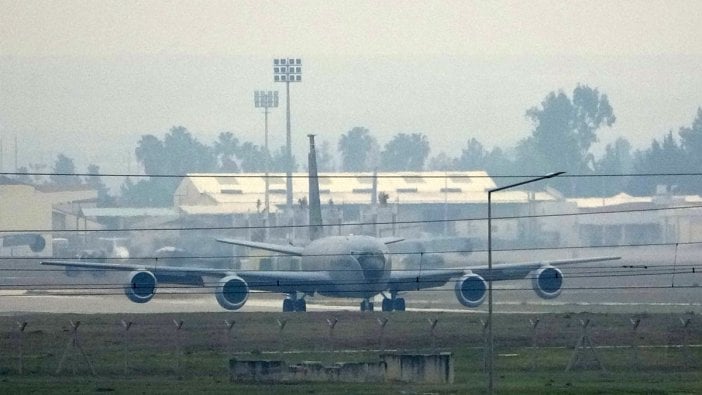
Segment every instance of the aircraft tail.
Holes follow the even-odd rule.
[[[315,148],[314,135],[308,135],[310,142],[310,150],[308,155],[309,187],[309,231],[310,239],[313,240],[317,239],[322,236],[322,220],[320,196],[319,183]]]

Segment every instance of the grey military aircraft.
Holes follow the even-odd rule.
[[[300,258],[300,271],[240,271],[218,268],[129,263],[123,264],[77,261],[43,261],[42,264],[90,269],[127,271],[124,292],[128,299],[137,303],[145,303],[153,299],[159,283],[203,286],[214,284],[214,296],[222,308],[229,310],[237,310],[244,306],[251,290],[265,291],[286,294],[282,307],[284,312],[306,311],[306,297],[318,294],[323,296],[361,299],[360,311],[374,311],[373,297],[383,295],[382,311],[404,311],[406,305],[401,293],[443,286],[450,281],[455,281],[455,296],[462,305],[471,308],[479,307],[487,297],[488,281],[521,279],[531,276],[534,292],[542,298],[553,299],[561,293],[563,278],[559,265],[620,259],[611,256],[531,262],[494,264],[491,272],[483,265],[451,269],[427,269],[393,270],[391,256],[388,245],[402,241],[402,238],[380,238],[362,235],[320,237],[322,230],[322,221],[314,137],[310,134],[309,171],[309,216],[311,242],[304,247],[224,238],[216,239],[220,242],[264,250]]]

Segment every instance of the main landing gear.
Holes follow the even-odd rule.
[[[404,298],[398,297],[396,293],[392,293],[390,297],[384,297],[381,308],[383,312],[400,311],[405,311],[405,302]],[[360,303],[360,311],[367,311],[371,312],[374,311],[374,303],[367,298]]]
[[[306,312],[306,302],[304,296],[299,298],[293,294],[286,297],[283,302],[283,312]]]
[[[405,311],[406,304],[405,303],[405,299],[401,297],[397,297],[397,293],[391,293],[390,298],[385,297],[382,302],[382,311],[386,312],[395,311]]]

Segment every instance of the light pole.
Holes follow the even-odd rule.
[[[493,373],[494,369],[494,353],[493,322],[492,318],[493,312],[493,283],[492,260],[492,206],[491,208],[492,193],[502,191],[511,188],[555,177],[563,174],[566,172],[560,171],[547,174],[543,176],[530,179],[520,182],[488,190],[488,280],[488,318],[487,322],[488,326],[488,391],[489,395],[493,393],[494,385]]]
[[[290,102],[290,82],[301,82],[301,74],[302,70],[301,59],[297,58],[278,58],[273,60],[274,82],[282,82],[286,84],[286,173],[286,190],[287,188],[286,205],[289,213],[292,211],[293,192],[292,181],[292,160],[291,137]]]
[[[254,92],[254,98],[255,108],[263,108],[264,112],[265,144],[264,142],[265,156],[265,203],[266,217],[267,219],[270,213],[269,184],[270,156],[268,142],[268,118],[269,108],[274,108],[278,107],[278,91],[257,91]]]

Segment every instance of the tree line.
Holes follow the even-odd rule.
[[[342,134],[336,145],[338,161],[330,142],[324,140],[318,147],[318,166],[321,171],[453,171],[486,170],[499,184],[513,182],[507,176],[539,175],[554,171],[565,171],[579,177],[548,180],[549,184],[568,196],[609,196],[621,192],[637,195],[652,195],[660,184],[679,193],[702,193],[702,177],[688,177],[674,185],[666,177],[613,177],[618,174],[702,173],[702,109],[698,109],[692,125],[680,127],[677,133],[669,131],[659,139],[653,139],[649,147],[634,151],[627,138],[621,137],[605,147],[604,154],[597,158],[591,152],[600,135],[616,122],[614,110],[607,95],[586,85],[577,85],[570,94],[563,91],[550,92],[539,104],[527,110],[525,115],[532,123],[531,131],[511,147],[489,149],[468,132],[445,137],[464,144],[459,157],[450,157],[442,152],[430,157],[430,142],[423,132],[404,132],[394,135],[382,148],[369,129],[361,126],[353,128]],[[137,143],[135,154],[146,175],[178,175],[195,172],[282,172],[286,170],[286,158],[284,145],[268,153],[262,146],[238,139],[233,132],[223,132],[209,145],[201,142],[183,126],[176,126],[161,138],[153,134],[143,135]],[[67,185],[86,184],[98,190],[100,205],[147,206],[171,206],[173,193],[182,179],[175,177],[157,177],[134,180],[127,178],[121,186],[119,196],[110,196],[99,174],[99,166],[91,164],[84,179],[54,175],[46,179],[24,175],[16,176],[25,183]],[[59,153],[52,171],[58,174],[76,173],[72,159]],[[42,165],[31,164],[18,170],[19,173],[42,172]],[[293,158],[292,169],[299,170],[297,160]]]

